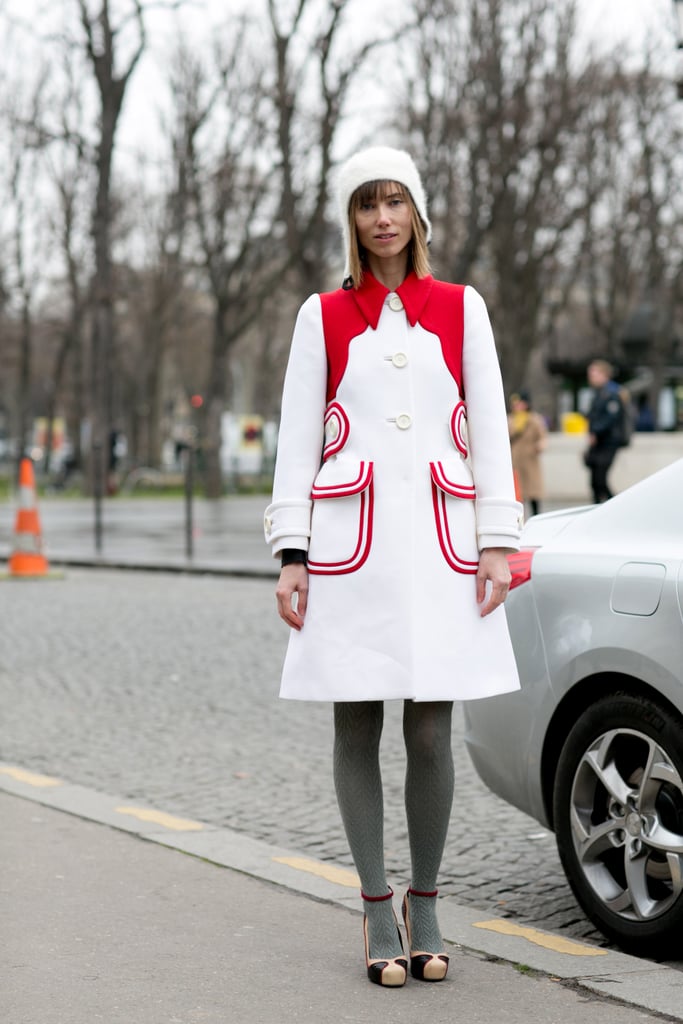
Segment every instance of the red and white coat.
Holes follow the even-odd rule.
[[[304,627],[291,633],[282,677],[281,696],[292,699],[352,701],[400,698],[422,701],[473,699],[518,689],[519,682],[503,607],[481,619],[475,579],[479,550],[488,547],[518,548],[522,508],[515,499],[503,388],[491,327],[484,301],[474,289],[409,275],[397,292],[390,292],[366,272],[362,288],[311,296],[299,310],[285,382],[272,505],[265,512],[265,533],[275,555],[283,548],[308,549],[310,590]]]

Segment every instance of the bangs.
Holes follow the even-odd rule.
[[[356,223],[356,214],[367,204],[376,203],[397,196],[409,204],[411,215],[412,238],[409,244],[409,263],[418,278],[423,278],[431,274],[426,235],[426,226],[422,221],[408,189],[400,183],[389,179],[379,179],[363,183],[353,192],[349,201],[348,220],[348,257],[349,275],[347,279],[355,289],[361,286],[366,257],[359,245]]]
[[[364,204],[383,200],[396,194],[405,199],[409,196],[407,189],[400,183],[388,180],[375,180],[364,183],[355,190],[350,200],[350,210],[355,210]]]

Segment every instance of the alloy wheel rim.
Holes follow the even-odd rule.
[[[607,909],[621,918],[632,921],[649,921],[665,913],[683,892],[683,780],[670,755],[650,737],[636,730],[617,729],[602,733],[586,750],[577,767],[571,791],[570,821],[573,846],[579,866],[589,886]]]

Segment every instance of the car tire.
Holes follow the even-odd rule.
[[[672,710],[646,697],[617,692],[598,700],[581,715],[569,734],[559,757],[554,788],[554,820],[559,854],[571,888],[587,916],[610,939],[626,951],[651,957],[677,958],[683,948],[683,724]]]

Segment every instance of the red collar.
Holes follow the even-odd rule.
[[[358,289],[353,289],[352,294],[362,314],[369,326],[376,330],[384,302],[390,290],[376,280],[372,274],[366,270],[363,275],[362,284]],[[412,270],[396,291],[402,301],[410,324],[414,327],[417,322],[431,292],[434,280],[431,276],[418,278]]]

